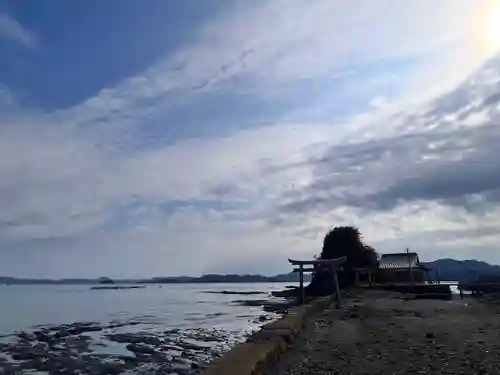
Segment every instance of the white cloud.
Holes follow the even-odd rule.
[[[102,254],[102,259],[121,259],[109,267],[116,276],[134,270],[141,275],[194,272],[256,270],[264,259],[269,261],[268,272],[283,271],[287,254],[308,257],[319,251],[322,234],[331,224],[358,224],[369,241],[380,244],[382,249],[393,249],[421,235],[431,241],[440,238],[438,233],[480,229],[479,215],[450,206],[424,201],[413,206],[405,203],[385,212],[364,213],[343,203],[274,220],[275,211],[295,192],[305,189],[316,181],[318,170],[311,163],[339,147],[345,147],[339,156],[355,159],[364,155],[363,142],[399,140],[407,134],[421,134],[423,138],[403,152],[395,146],[387,150],[386,165],[375,159],[344,169],[325,171],[323,191],[341,193],[388,187],[389,181],[406,171],[402,161],[410,164],[417,160],[426,136],[438,131],[481,127],[490,114],[477,111],[457,122],[475,101],[458,99],[458,107],[430,115],[429,94],[420,92],[424,86],[441,93],[491,52],[476,46],[475,19],[492,3],[444,0],[440,2],[360,1],[345,2],[335,1],[300,2],[291,0],[266,2],[262,7],[249,2],[228,11],[200,29],[198,38],[189,45],[165,58],[140,75],[126,79],[115,87],[107,88],[73,108],[49,114],[26,114],[16,119],[9,118],[0,131],[0,237],[6,243],[29,247],[47,240],[44,250],[72,247],[70,254]],[[243,79],[245,86],[264,96],[269,89],[304,79],[321,79],[389,62],[394,58],[420,59],[423,55],[428,59],[413,69],[411,79],[386,74],[387,80],[405,79],[405,95],[395,103],[376,95],[370,111],[339,122],[299,123],[282,121],[209,139],[194,138],[136,150],[127,143],[146,118],[153,117],[173,103],[164,99],[170,92],[182,95],[193,90],[209,91],[235,78]],[[419,245],[426,259],[451,254],[448,237],[439,244],[439,254]],[[483,83],[467,88],[468,99],[484,98],[490,94]],[[203,201],[216,199],[230,208],[204,207]],[[106,273],[105,260],[94,272]],[[459,57],[463,63],[450,66],[450,59]],[[437,110],[455,103],[449,96],[451,104],[442,102]],[[149,258],[150,262],[140,269],[138,263]]]
[[[98,135],[92,140],[79,137],[79,133],[62,128],[53,129],[49,132],[39,125],[25,125],[24,131],[18,126],[1,129],[0,142],[0,190],[4,191],[1,216],[3,223],[11,223],[2,234],[2,238],[44,237],[76,235],[103,224],[114,209],[139,201],[151,205],[172,200],[202,200],[221,186],[241,183],[243,191],[254,194],[259,187],[252,180],[259,175],[262,163],[270,161],[274,164],[287,164],[300,161],[304,158],[305,148],[325,138],[330,128],[322,125],[302,125],[286,124],[243,131],[226,137],[209,140],[198,139],[188,140],[156,150],[140,150],[130,154],[117,149],[110,151],[101,149],[97,146],[101,140]]]
[[[440,151],[451,141],[458,150],[470,148],[470,143],[460,141],[460,134],[444,143],[433,138],[433,132],[473,127],[464,116],[462,122],[447,123],[445,119],[452,113],[463,113],[462,106],[440,113],[433,121],[439,122],[438,126],[415,128],[408,118],[418,119],[420,125],[433,105],[427,104],[395,116],[393,111],[379,113],[344,124],[340,135],[336,124],[279,124],[242,131],[223,137],[208,139],[192,139],[155,149],[122,152],[120,148],[98,148],[103,139],[99,133],[90,138],[65,128],[35,127],[31,124],[2,129],[0,140],[0,170],[3,201],[1,216],[4,223],[2,234],[3,240],[27,242],[34,239],[71,238],[72,251],[105,251],[108,257],[119,257],[124,269],[137,262],[145,250],[153,261],[142,268],[133,266],[138,276],[153,273],[190,273],[220,271],[256,271],[261,261],[268,260],[266,272],[286,271],[286,256],[310,257],[319,251],[321,236],[330,225],[353,224],[360,226],[368,241],[378,246],[381,251],[392,251],[408,245],[419,251],[424,259],[446,256],[466,257],[471,254],[463,241],[452,242],[452,236],[467,231],[479,251],[474,255],[492,261],[496,259],[485,237],[474,235],[474,231],[480,232],[484,225],[496,225],[494,209],[480,215],[458,207],[427,201],[399,205],[392,210],[367,213],[341,203],[290,214],[276,222],[272,220],[288,193],[306,188],[317,180],[319,171],[310,162],[328,154],[331,148],[340,147],[344,149],[337,159],[341,164],[348,153],[355,162],[365,151],[357,146],[360,119],[369,127],[376,122],[384,124],[363,142],[386,142],[384,164],[374,157],[350,171],[338,164],[337,176],[329,181],[330,172],[324,171],[327,183],[322,190],[336,192],[383,188],[413,168],[407,168],[426,154],[419,151],[422,144],[432,139],[430,148],[441,161],[454,156]],[[197,206],[197,202],[206,199],[222,200],[236,205],[225,209]],[[416,132],[423,136],[398,146],[398,138]],[[180,200],[188,203],[166,212],[161,204]],[[129,220],[133,222],[125,231],[108,226],[115,220],[119,224]],[[138,211],[125,209],[133,203],[139,203]],[[113,273],[120,275],[120,265],[113,265]],[[336,160],[334,156],[331,161],[335,173]],[[484,123],[473,125],[480,130]],[[104,273],[104,266],[95,272]]]
[[[35,34],[31,31],[25,28],[18,22],[6,14],[0,14],[0,39],[5,39],[19,44],[23,46],[29,48],[34,48],[37,44],[37,38]]]
[[[207,91],[224,84],[234,77],[245,79],[246,86],[258,88],[260,95],[276,91],[280,84],[288,84],[305,79],[324,79],[352,74],[356,69],[364,69],[367,64],[389,62],[391,58],[425,58],[429,53],[432,59],[415,71],[406,84],[411,95],[421,94],[421,90],[441,92],[455,83],[493,52],[482,40],[477,20],[485,20],[485,12],[493,7],[493,0],[482,1],[480,5],[467,0],[420,1],[411,3],[385,0],[374,3],[363,0],[346,2],[327,0],[309,2],[291,0],[287,1],[244,2],[239,6],[232,7],[200,28],[191,43],[159,61],[140,75],[126,79],[117,86],[104,89],[95,96],[72,108],[59,114],[64,121],[78,124],[109,123],[131,124],[156,114],[169,106],[168,93],[174,93],[178,96],[191,91]]]

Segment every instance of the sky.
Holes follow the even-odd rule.
[[[380,252],[417,251],[422,261],[444,258],[479,259],[500,265],[500,159],[497,152],[500,139],[500,1],[492,0],[399,1],[395,0],[233,0],[138,1],[62,0],[28,1],[0,0],[0,275],[24,277],[140,277],[218,273],[259,273],[268,275],[290,271],[287,257],[308,259],[320,252],[324,234],[333,226],[357,225],[365,241]]]

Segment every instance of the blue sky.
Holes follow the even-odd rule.
[[[455,0],[407,2],[355,0],[347,2],[329,0],[251,1],[62,1],[26,2],[0,1],[0,275],[44,277],[195,275],[207,272],[287,272],[286,257],[310,257],[320,251],[322,235],[332,226],[350,224],[359,226],[367,241],[381,251],[397,251],[409,246],[421,253],[423,260],[450,256],[500,262],[492,244],[497,240],[490,231],[497,217],[496,193],[497,163],[492,161],[496,131],[498,63],[494,61],[500,42],[490,31],[498,2]],[[447,180],[462,188],[448,188]]]

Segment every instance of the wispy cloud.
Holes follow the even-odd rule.
[[[368,115],[357,120],[365,125],[353,125],[354,132],[340,141],[334,140],[325,152],[304,162],[313,171],[310,183],[300,188],[291,188],[277,199],[277,224],[304,227],[305,234],[320,230],[314,223],[322,223],[333,218],[335,222],[360,223],[369,237],[379,243],[382,248],[391,249],[405,241],[414,245],[428,258],[437,252],[460,257],[471,257],[474,250],[467,247],[463,240],[454,242],[453,238],[468,237],[468,244],[473,243],[477,255],[497,262],[490,238],[499,236],[489,232],[486,240],[483,231],[485,227],[498,225],[500,165],[495,157],[500,131],[497,125],[500,114],[499,96],[491,94],[500,75],[498,59],[494,59],[454,90],[435,100],[380,117]]]
[[[238,2],[201,27],[196,37],[143,72],[104,89],[75,106],[49,114],[27,110],[0,119],[0,238],[6,247],[57,254],[59,264],[80,264],[88,259],[120,259],[118,263],[103,261],[93,268],[98,275],[136,272],[138,275],[214,271],[255,272],[264,262],[267,272],[283,271],[286,255],[312,256],[318,250],[320,237],[331,224],[355,224],[384,251],[413,243],[427,258],[436,256],[421,239],[433,241],[440,255],[468,255],[466,244],[452,241],[462,233],[475,240],[483,258],[492,260],[490,227],[497,212],[498,163],[494,157],[498,137],[498,63],[493,60],[467,81],[468,72],[488,58],[492,50],[479,48],[471,35],[476,26],[469,20],[486,9],[466,1],[417,2],[307,1]],[[212,101],[216,120],[232,107],[231,95],[286,102],[279,114],[257,124],[251,116],[240,120],[248,124],[243,130],[234,123],[207,138],[200,135],[206,122],[193,98],[208,101],[221,92],[227,93],[227,102]],[[183,121],[164,117],[184,105],[199,127],[192,137],[168,137],[170,129],[186,126]],[[160,137],[148,143],[146,128],[153,122]],[[295,89],[300,105],[286,101]],[[152,260],[140,269],[138,258]],[[62,269],[45,262],[48,271]],[[338,107],[350,108],[338,116]],[[451,64],[459,55],[461,63]]]
[[[37,39],[36,34],[22,26],[21,24],[11,17],[9,15],[0,13],[0,39],[4,39],[12,42],[17,43],[27,48],[34,48],[37,44]]]
[[[167,107],[172,100],[171,96],[180,97],[197,92],[206,92],[231,85],[231,90],[257,90],[257,94],[265,96],[268,91],[275,92],[283,84],[288,90],[280,91],[285,94],[293,84],[299,84],[305,80],[327,80],[351,75],[357,70],[364,70],[370,63],[383,61],[391,65],[391,57],[400,60],[406,58],[419,59],[420,67],[406,85],[412,94],[434,88],[450,81],[454,83],[479,64],[492,50],[482,47],[478,40],[471,37],[477,26],[471,19],[479,18],[490,2],[486,2],[480,7],[464,0],[455,1],[447,0],[438,3],[422,2],[407,4],[386,0],[373,4],[360,0],[347,3],[325,0],[308,3],[299,0],[253,3],[242,2],[201,27],[192,42],[156,63],[142,74],[126,79],[117,86],[104,89],[96,95],[70,110],[70,120],[85,123],[109,121],[132,122],[145,117],[156,116]],[[429,17],[429,7],[434,9]]]

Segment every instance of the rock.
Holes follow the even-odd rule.
[[[263,310],[267,312],[273,312],[279,314],[283,314],[287,313],[289,309],[293,306],[294,306],[295,302],[267,302],[263,304]]]
[[[149,346],[142,344],[131,343],[126,345],[126,349],[134,353],[146,354],[151,355],[158,354],[155,350]]]
[[[57,330],[53,336],[55,338],[64,338],[70,336],[71,334],[68,330],[64,328],[59,328],[61,329]]]
[[[108,329],[119,328],[121,327],[138,325],[141,323],[137,321],[121,322],[115,322],[117,321],[113,322],[112,321],[109,325],[102,327]]]
[[[158,346],[163,342],[156,336],[144,333],[115,333],[106,335],[109,340],[121,343],[131,343],[140,344],[140,343]]]
[[[232,302],[234,303],[243,306],[263,306],[270,302],[269,301],[260,299],[261,300],[255,300],[251,299],[253,300],[236,300]]]
[[[28,351],[19,351],[21,352],[12,353],[11,356],[14,360],[19,361],[24,361],[32,359],[35,359],[37,356],[35,354]]]
[[[6,362],[8,363],[2,363],[2,367],[0,367],[0,374],[3,375],[20,374],[18,373],[22,370],[19,365]]]
[[[65,350],[65,348],[62,344],[60,340],[54,339],[48,341],[48,345],[51,351],[61,351]]]
[[[50,359],[40,359],[36,360],[36,365],[37,365],[36,369],[39,371],[45,371],[49,372],[54,369],[55,365],[55,361],[49,358]]]
[[[21,362],[20,367],[24,370],[37,370],[39,371],[50,370],[50,367],[45,367],[44,369],[43,362],[40,358],[36,358],[38,359],[33,359]]]
[[[51,374],[80,374],[90,375],[119,374],[129,371],[135,373],[147,365],[151,365],[152,371],[147,374],[161,373],[170,374],[172,373],[190,375],[198,374],[204,367],[203,363],[207,362],[216,355],[212,348],[197,343],[204,342],[225,341],[228,336],[221,331],[200,329],[184,330],[174,329],[165,332],[173,336],[154,335],[148,332],[118,333],[111,333],[104,335],[110,340],[126,344],[126,349],[130,351],[129,355],[122,355],[93,353],[89,347],[95,338],[81,333],[101,330],[106,327],[91,322],[59,325],[55,327],[36,327],[34,333],[21,331],[12,336],[20,340],[13,343],[0,343],[0,352],[6,352],[9,356],[0,358],[0,375],[19,373],[40,372]],[[11,357],[19,363],[9,362]],[[266,316],[262,315],[262,321],[267,320]]]
[[[34,335],[31,335],[23,331],[16,334],[16,336],[20,339],[26,341],[33,341],[34,337]]]
[[[72,349],[76,350],[77,353],[82,352],[88,351],[89,345],[91,339],[89,336],[85,336],[81,335],[82,336],[73,336],[67,337],[64,343],[67,350],[71,350]]]
[[[48,342],[52,337],[51,335],[44,331],[37,331],[33,333],[33,334],[36,340],[43,342]]]
[[[114,334],[109,334],[105,335],[106,337],[107,338],[112,341],[122,343],[128,343],[136,341],[134,338],[135,337],[131,334],[123,333],[112,333]]]
[[[34,344],[31,350],[32,352],[38,356],[42,356],[46,353],[48,349],[48,345],[46,343],[40,342],[35,344]]]
[[[190,365],[191,368],[196,370],[201,369],[204,367],[200,364],[196,362],[192,362]]]
[[[162,344],[161,349],[166,350],[181,351],[183,350],[182,347],[173,345],[171,345],[165,344],[167,345],[163,345]]]
[[[429,339],[434,338],[435,338],[435,333],[433,332],[430,332],[426,333],[425,337]]]
[[[162,342],[160,338],[156,336],[149,335],[145,335],[141,337],[141,342],[147,344],[157,346],[159,346]]]
[[[177,357],[173,357],[175,358],[172,358],[171,362],[176,365],[180,365],[184,368],[190,367],[192,365],[189,362],[184,359]]]
[[[109,362],[105,363],[96,363],[92,368],[90,372],[91,374],[100,375],[115,375],[119,374],[125,370],[126,366],[123,364],[116,362]]]
[[[177,329],[172,329],[164,331],[164,333],[168,335],[171,334],[178,334],[180,331],[180,329],[176,328]]]
[[[86,332],[92,332],[101,331],[103,328],[99,326],[89,326],[83,325],[85,326],[78,326],[78,325],[69,329],[68,328],[68,333],[72,334],[73,335],[77,335]]]
[[[183,347],[185,349],[195,350],[199,351],[202,350],[206,350],[206,348],[205,347],[190,343],[182,341],[183,342],[179,342],[179,345]]]
[[[141,363],[141,360],[134,355],[133,356],[125,355],[119,355],[115,358],[124,362],[126,367],[136,366],[137,365]]]
[[[32,346],[29,342],[22,341],[14,344],[8,345],[6,351],[11,354],[12,358],[16,360],[25,360],[34,359],[41,356],[45,355],[47,350],[46,345],[42,344],[43,343],[38,343]]]

